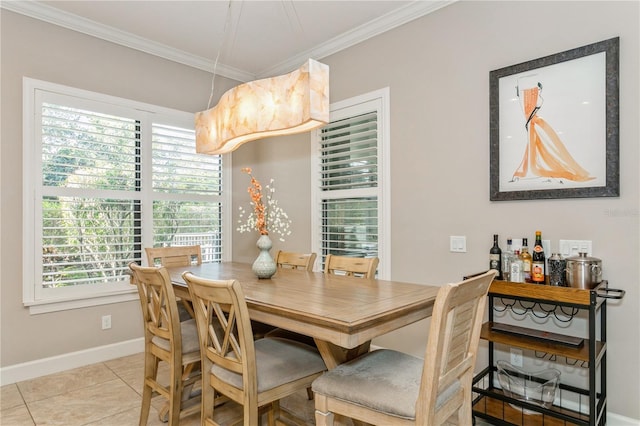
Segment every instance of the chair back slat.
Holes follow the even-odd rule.
[[[370,258],[362,258],[343,256],[339,256],[328,254],[325,259],[325,266],[324,273],[339,274],[350,276],[356,276],[366,278],[374,278],[379,261],[378,257]]]
[[[471,387],[481,327],[485,312],[488,289],[495,275],[495,270],[455,284],[448,284],[441,287],[435,302],[430,326],[419,395],[416,405],[416,424],[442,424],[460,409],[461,405],[466,401],[471,401]],[[437,397],[457,382],[459,386],[456,393],[443,404],[436,404]]]
[[[288,252],[279,250],[276,255],[275,260],[277,267],[281,268],[306,270],[311,271],[313,268],[314,263],[317,256],[316,253],[304,253]]]
[[[180,246],[145,248],[145,251],[147,256],[148,266],[158,266],[173,267],[194,265],[198,265],[202,264],[201,245],[194,245],[192,246]]]

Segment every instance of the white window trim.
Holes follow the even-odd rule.
[[[391,221],[390,192],[391,185],[390,164],[390,91],[388,87],[330,104],[330,110],[331,117],[330,121],[334,120],[333,114],[342,109],[355,107],[360,104],[375,102],[378,113],[378,185],[377,189],[378,201],[378,255],[379,259],[378,274],[379,279],[390,279],[391,273],[390,225]],[[319,143],[321,139],[321,129],[312,132],[311,141],[311,199],[312,233],[311,237],[312,251],[321,253],[321,238],[320,233],[321,225],[320,210],[319,206],[324,195],[320,190],[318,182],[321,171],[319,165]],[[316,268],[321,260],[319,258],[316,262]],[[358,192],[351,192],[352,195]]]
[[[37,168],[41,166],[41,157],[36,155],[41,144],[36,137],[36,118],[37,95],[38,91],[47,91],[131,108],[138,109],[142,114],[162,118],[166,122],[173,122],[185,127],[193,126],[193,116],[188,113],[75,88],[30,78],[23,77],[23,224],[22,266],[23,276],[23,304],[29,308],[30,314],[37,314],[137,300],[138,296],[136,288],[127,280],[121,281],[115,285],[110,283],[108,290],[99,290],[99,283],[90,288],[66,289],[65,294],[57,296],[46,295],[39,289],[41,269],[35,251],[42,232],[42,219],[37,212],[36,203],[39,198],[39,187],[35,181]],[[224,155],[223,160],[223,224],[222,229],[223,261],[229,261],[231,257],[231,221],[231,155]],[[150,132],[146,132],[142,145],[144,156],[143,161],[151,161],[150,151],[151,147]],[[152,245],[152,232],[142,232],[143,247]],[[152,209],[144,209],[147,213],[144,219],[150,220],[152,216]],[[143,185],[149,184],[150,172],[143,177]],[[143,197],[141,203],[148,206],[151,202],[149,197]],[[150,166],[142,169],[150,170]]]

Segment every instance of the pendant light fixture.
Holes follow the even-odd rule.
[[[248,141],[279,135],[287,135],[306,132],[329,123],[329,66],[310,59],[298,69],[288,74],[249,82],[235,87],[224,93],[215,107],[195,114],[196,148],[197,153],[213,154],[222,154],[229,153]]]

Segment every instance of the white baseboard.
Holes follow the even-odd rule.
[[[144,338],[139,338],[126,341],[46,358],[0,368],[0,385],[6,385],[75,368],[142,352],[144,351]]]
[[[610,426],[640,426],[640,420],[637,420],[626,417],[609,412],[607,414],[607,424]]]

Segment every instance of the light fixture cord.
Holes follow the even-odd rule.
[[[300,18],[295,5],[295,2],[292,0],[288,2],[282,2],[281,5],[284,12],[287,18],[290,28],[295,35],[297,32],[303,35],[303,37],[306,37]],[[292,13],[290,13],[286,5],[289,4]],[[294,27],[294,23],[297,24]]]
[[[232,0],[229,0],[227,10],[223,31],[223,35],[220,42],[214,62],[213,74],[211,84],[211,91],[209,99],[207,106],[207,110],[211,108],[211,104],[213,97],[214,93],[216,72],[219,59],[224,42],[226,38],[227,32],[227,28],[231,19],[231,8]]]

